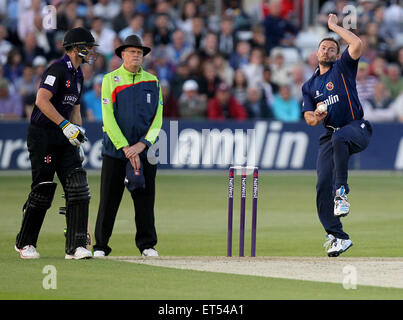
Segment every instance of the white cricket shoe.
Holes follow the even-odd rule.
[[[342,186],[340,188],[336,190],[336,192],[334,200],[334,215],[338,217],[343,217],[348,215],[350,210],[350,204],[348,201],[347,195],[345,192],[345,188],[346,187]]]
[[[330,234],[329,233],[326,237],[329,239],[325,242],[324,247],[326,248],[328,256],[331,257],[336,257],[340,255],[342,253],[348,250],[353,244],[351,240],[349,239],[341,239],[337,238]]]
[[[105,252],[101,250],[96,250],[95,252],[94,250],[93,257],[105,257]]]
[[[154,249],[152,248],[147,249],[143,250],[142,255],[143,256],[152,256],[156,257],[158,256],[158,252]]]
[[[22,248],[23,249],[18,249],[15,245],[14,247],[16,251],[20,253],[20,257],[23,259],[39,259],[40,257],[40,255],[36,250],[35,246],[31,245],[27,245]]]
[[[77,247],[73,255],[67,254],[65,255],[65,259],[70,260],[74,260],[87,259],[92,258],[92,254],[90,251],[83,247]]]

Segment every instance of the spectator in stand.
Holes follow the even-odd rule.
[[[93,65],[94,69],[94,74],[105,74],[107,70],[107,61],[106,57],[102,54],[98,54],[97,57],[97,58]]]
[[[141,37],[143,36],[144,28],[144,18],[142,14],[138,13],[133,13],[128,26],[123,29],[119,32],[119,35],[120,39],[124,40],[125,39],[129,36],[133,34],[138,35],[136,36]]]
[[[41,56],[37,56],[33,61],[32,65],[34,69],[34,75],[35,79],[39,79],[45,70],[48,64],[48,63],[45,57]]]
[[[27,34],[25,39],[24,40],[24,45],[22,49],[22,55],[24,64],[25,63],[33,63],[34,58],[37,56],[45,56],[45,52],[39,47],[37,45],[36,37],[34,32],[31,32]]]
[[[267,105],[272,106],[272,105],[274,101],[274,95],[278,92],[279,88],[280,87],[276,84],[272,82],[272,74],[271,70],[269,66],[265,66],[264,68],[263,75],[263,80],[261,84],[263,97],[265,100]]]
[[[266,38],[266,54],[270,55],[271,50],[275,47],[282,45],[282,41],[286,36],[287,33],[293,36],[297,34],[298,30],[289,22],[281,17],[281,2],[277,1],[271,1],[269,5],[270,13],[266,17],[264,21],[265,32]]]
[[[56,31],[53,36],[53,38],[50,52],[48,53],[46,57],[48,61],[49,61],[61,58],[64,54],[65,51],[63,46],[64,32]]]
[[[8,79],[11,83],[14,83],[17,79],[21,77],[23,73],[23,67],[24,65],[22,60],[22,56],[20,52],[17,48],[14,48],[9,51],[7,58],[7,63],[4,65],[3,69],[3,73],[4,77]]]
[[[86,113],[86,117],[85,117],[87,121],[102,121],[102,112],[101,91],[102,87],[103,75],[99,73],[94,79],[92,89],[87,92],[83,96],[83,100],[85,107]]]
[[[7,56],[8,52],[12,49],[12,46],[10,42],[4,39],[6,39],[8,35],[8,33],[6,27],[0,24],[0,65],[4,65],[7,61]]]
[[[251,50],[250,56],[249,63],[243,66],[242,69],[243,70],[248,81],[249,86],[257,86],[262,82],[263,78],[263,73],[264,65],[263,67],[264,55],[264,51],[258,48],[255,48]]]
[[[247,90],[247,100],[245,104],[244,104],[248,114],[248,118],[253,118],[260,119],[264,118],[267,119],[271,119],[274,117],[271,108],[271,106],[267,104],[263,96],[262,95],[262,91],[260,87],[256,87],[250,86]]]
[[[201,59],[204,61],[213,58],[213,57],[218,51],[218,37],[216,33],[209,31],[206,35],[202,42],[202,48],[199,53],[200,53]]]
[[[82,93],[82,97],[86,93],[93,89],[94,73],[94,66],[87,63],[84,64],[83,63],[80,67],[82,71],[84,80],[83,82]],[[121,64],[121,60],[119,65],[120,66]]]
[[[62,1],[57,8],[57,26],[59,30],[64,30],[66,31],[72,29],[74,24],[77,20],[78,19],[77,10],[77,3],[73,1]]]
[[[379,52],[375,49],[371,47],[370,46],[368,41],[368,35],[365,33],[363,33],[359,35],[359,36],[362,43],[362,54],[360,60],[363,60],[369,62],[367,63],[371,63],[379,54]]]
[[[23,71],[23,76],[17,79],[15,83],[15,86],[17,90],[17,93],[23,98],[26,96],[34,93],[36,88],[35,86],[36,84],[36,79],[34,69],[32,65],[28,63],[29,64],[25,64]]]
[[[31,0],[30,3],[31,3],[30,7],[20,12],[19,11],[18,28],[18,36],[21,42],[22,41],[23,41],[29,33],[35,32],[35,28],[34,19],[36,15],[41,16],[41,14],[42,0]]]
[[[122,63],[121,59],[119,57],[115,56],[114,56],[110,59],[108,69],[108,73],[113,71],[120,67]]]
[[[120,13],[120,3],[114,0],[98,0],[98,2],[94,5],[93,10],[93,12],[94,16],[98,17],[102,17],[105,21],[109,23],[110,22]]]
[[[183,61],[178,64],[176,69],[176,73],[174,74],[173,78],[170,83],[170,90],[173,96],[175,97],[179,97],[182,93],[182,88],[185,81],[190,78],[189,73],[189,67],[187,63],[188,62]]]
[[[378,51],[385,52],[387,48],[387,44],[388,45],[386,41],[383,37],[379,35],[379,25],[375,22],[369,22],[362,30],[366,30],[368,46],[373,50]]]
[[[205,30],[205,26],[203,18],[199,16],[195,16],[192,20],[192,29],[191,33],[187,35],[187,41],[194,51],[199,51],[201,47],[202,40],[205,36],[206,32]]]
[[[220,32],[218,38],[218,49],[220,53],[221,53],[227,58],[231,55],[234,50],[236,46],[236,40],[234,30],[234,23],[231,17],[227,16],[224,16],[221,20],[220,28]]]
[[[403,93],[403,79],[400,72],[400,68],[398,64],[394,63],[392,63],[387,66],[387,75],[382,80],[385,84],[386,88],[390,90],[392,98],[394,99],[402,93]]]
[[[186,119],[206,119],[207,103],[205,96],[199,95],[198,90],[198,83],[194,80],[187,80],[183,85],[182,93],[179,99],[179,117]]]
[[[247,95],[248,81],[243,70],[240,68],[236,70],[235,70],[233,82],[232,86],[231,91],[232,96],[240,103],[244,106],[247,100]]]
[[[98,44],[97,51],[102,54],[109,60],[114,54],[113,41],[116,36],[116,34],[113,30],[106,26],[103,18],[99,16],[93,18],[91,26],[92,26],[91,33]]]
[[[0,80],[0,119],[14,120],[22,118],[23,114],[22,100],[18,93],[11,93],[10,91],[8,79],[2,78]]]
[[[368,121],[375,122],[390,122],[396,120],[396,110],[392,106],[393,99],[391,98],[391,94],[383,82],[379,81],[375,84],[374,90],[373,97],[367,100],[363,100],[362,103],[365,116]]]
[[[370,65],[369,70],[369,74],[372,76],[376,77],[378,80],[381,79],[386,76],[387,64],[386,60],[382,57],[376,57],[372,62]]]
[[[279,93],[275,95],[272,107],[274,116],[276,120],[284,122],[298,122],[301,116],[300,107],[296,99],[292,98],[291,94],[291,90],[289,85],[281,85],[279,89]]]
[[[291,94],[293,98],[297,100],[300,106],[302,106],[302,87],[306,80],[309,80],[304,77],[304,70],[303,65],[299,64],[295,64],[297,65],[294,65],[291,72],[292,72],[292,79]]]
[[[158,14],[155,19],[155,25],[153,25],[153,29],[152,29],[154,40],[154,42],[155,46],[162,45],[167,45],[170,43],[171,39],[171,31],[169,27],[169,16],[166,14]]]
[[[230,88],[224,83],[222,83],[218,86],[216,94],[213,98],[208,101],[207,114],[208,118],[212,120],[221,120],[230,119],[243,120],[247,119],[247,112],[244,106],[243,106],[232,96],[230,92]]]
[[[271,67],[272,71],[272,82],[273,82],[279,86],[282,85],[287,85],[291,84],[291,66],[286,64],[284,55],[281,49],[275,48],[277,49],[272,50],[272,63]]]
[[[169,55],[167,52],[167,48],[165,47],[160,46],[153,50],[154,52],[153,58],[154,60],[152,67],[156,70],[158,79],[163,80],[171,81],[174,75],[175,71],[175,66],[171,60],[169,59]]]
[[[192,33],[193,26],[193,22],[192,21],[195,16],[197,16],[198,12],[195,2],[191,1],[186,1],[184,4],[183,8],[183,12],[181,18],[177,20],[177,27],[184,32],[186,37],[190,34]]]
[[[364,60],[362,58],[358,64],[358,69],[356,79],[356,84],[358,96],[360,101],[371,99],[372,97],[375,85],[377,83],[377,79],[373,76],[369,76],[369,63]]]
[[[259,24],[260,25],[254,25],[252,28],[252,37],[249,42],[251,46],[251,48],[260,48],[261,50],[265,50],[266,44],[266,40],[264,27],[263,26]]]
[[[44,53],[47,57],[49,56],[51,52],[51,48],[53,43],[52,34],[43,28],[43,19],[41,15],[37,13],[34,17],[34,30],[33,32],[35,35],[37,45]]]
[[[234,75],[234,71],[229,65],[228,61],[227,61],[222,53],[217,53],[213,58],[213,63],[221,80],[227,84],[227,85],[232,86]]]
[[[196,80],[199,84],[202,74],[202,69],[203,65],[202,65],[200,56],[196,53],[194,52],[189,55],[186,59],[186,63],[189,69],[189,78]]]
[[[131,18],[132,18],[133,14],[135,11],[134,0],[122,0],[121,7],[119,14],[112,20],[112,27],[116,34],[117,33],[118,33],[125,28],[129,26]]]
[[[206,95],[207,99],[211,99],[215,96],[216,90],[221,81],[218,75],[214,65],[212,61],[208,60],[203,63],[203,67],[202,68],[203,72],[199,83],[199,92],[202,94]]]
[[[313,74],[317,68],[319,63],[318,60],[316,51],[312,51],[308,56],[306,59],[305,67],[304,78],[309,79]]]
[[[160,80],[160,83],[164,107],[163,108],[163,117],[164,119],[169,118],[178,118],[178,103],[177,98],[173,95],[171,91],[171,87],[169,82],[165,80]]]
[[[251,48],[249,43],[248,41],[240,40],[236,45],[236,50],[229,58],[229,62],[231,66],[234,70],[241,68],[249,62],[249,57]]]
[[[172,42],[166,46],[166,56],[168,60],[172,62],[175,66],[180,62],[178,61],[184,60],[191,52],[192,54],[192,49],[191,47],[186,41],[185,33],[181,30],[180,31],[179,29],[174,31],[172,35]]]

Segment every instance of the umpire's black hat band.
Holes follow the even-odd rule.
[[[129,47],[134,47],[139,48],[143,50],[143,56],[147,55],[151,50],[151,48],[147,47],[144,46],[142,41],[141,38],[136,35],[129,35],[124,41],[122,45],[115,49],[115,54],[120,58],[121,58],[121,54],[123,50]]]

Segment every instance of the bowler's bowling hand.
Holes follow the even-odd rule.
[[[333,31],[336,26],[337,28],[338,22],[338,20],[337,15],[333,14],[329,14],[328,19],[328,25],[329,29]]]

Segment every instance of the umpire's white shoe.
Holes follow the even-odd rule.
[[[36,250],[35,246],[31,245],[27,245],[22,248],[23,249],[18,249],[15,245],[14,247],[16,251],[20,253],[20,257],[23,259],[36,259],[40,258],[40,255]]]
[[[324,247],[326,248],[328,256],[331,257],[336,257],[338,256],[342,253],[348,250],[353,244],[351,240],[349,239],[341,239],[337,238],[330,234],[326,236],[328,240],[325,242]]]
[[[65,259],[70,260],[74,260],[87,259],[92,258],[92,252],[83,247],[77,247],[73,255],[67,254],[65,255]]]
[[[93,254],[93,257],[105,257],[105,252],[101,250],[95,250]]]
[[[338,217],[343,217],[348,215],[350,210],[350,204],[348,201],[347,195],[345,192],[345,188],[346,187],[342,186],[340,188],[336,190],[336,192],[334,200],[334,215]]]
[[[151,256],[156,257],[158,256],[158,252],[154,249],[152,248],[147,249],[143,250],[142,255],[143,256]]]

